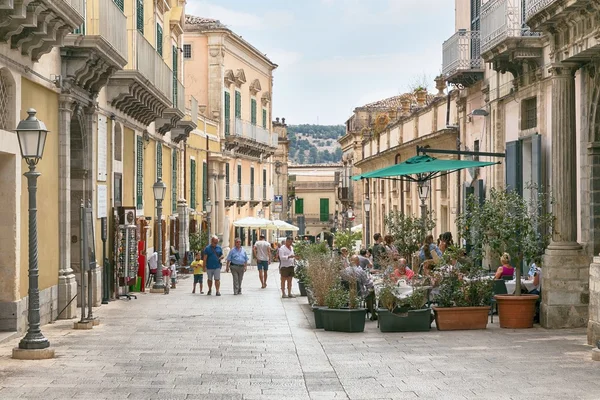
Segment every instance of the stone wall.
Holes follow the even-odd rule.
[[[28,296],[17,301],[11,302],[0,302],[0,331],[15,331],[21,334],[26,333],[28,326],[28,320],[27,316],[28,310]],[[58,308],[58,285],[40,291],[40,316],[42,325],[49,323],[57,318]]]

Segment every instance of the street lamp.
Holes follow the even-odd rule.
[[[158,251],[157,251],[159,266],[161,267],[156,269],[155,282],[152,289],[163,290],[165,285],[163,281],[162,268],[162,246],[163,248],[162,239],[162,202],[164,198],[166,190],[166,186],[164,182],[163,183],[160,177],[153,186],[153,192],[155,201],[156,199],[157,223],[157,239]]]
[[[418,180],[418,185],[419,197],[421,201],[420,209],[421,207],[421,218],[422,222],[423,236],[425,233],[425,228],[426,230],[425,223],[427,210],[426,201],[428,197],[430,189],[430,180],[424,181]]]
[[[19,343],[18,348],[13,350],[13,358],[28,358],[25,352],[46,349],[50,346],[48,339],[42,334],[40,326],[39,277],[38,260],[37,217],[37,179],[41,174],[35,170],[37,164],[42,157],[48,131],[44,123],[36,118],[36,110],[31,108],[27,110],[29,116],[24,120],[20,121],[16,129],[19,144],[22,157],[29,167],[29,171],[23,174],[27,177],[29,198],[29,225],[28,229],[29,243],[29,279],[28,302],[28,330],[26,335]],[[43,352],[38,352],[37,359],[54,357],[54,350],[47,350]]]
[[[366,235],[366,246],[368,249],[370,242],[370,208],[371,204],[369,198],[367,197],[364,201],[364,207],[366,215],[366,227],[365,231]]]
[[[205,208],[207,216],[207,217],[208,237],[210,242],[210,238],[211,218],[212,204],[209,198],[207,200],[205,204]]]

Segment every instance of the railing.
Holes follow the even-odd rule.
[[[98,34],[102,36],[120,53],[123,58],[127,59],[128,51],[127,36],[127,32],[126,28],[127,24],[127,18],[114,2],[109,0],[99,0],[99,19],[97,27]]]
[[[333,222],[333,214],[312,214],[308,213],[310,214],[304,214],[306,224],[332,224]]]
[[[225,126],[224,127],[224,133],[226,136],[231,135],[231,120],[229,119],[225,119],[224,122]]]
[[[247,201],[260,200],[259,191],[260,186],[256,185],[243,184],[239,184],[230,184],[226,185],[225,190],[225,196],[226,200],[239,201]]]
[[[136,69],[158,89],[163,94],[169,99],[172,99],[173,89],[173,75],[172,71],[155,49],[145,38],[140,32],[135,31],[136,47],[136,66],[127,65],[126,69]]]
[[[185,114],[186,113],[185,96],[185,92],[183,84],[178,80],[177,81],[177,85],[176,102],[176,106],[181,112]]]
[[[527,0],[526,13],[526,20],[528,20],[534,15],[545,9],[557,1],[558,0]]]
[[[85,14],[84,7],[85,9],[85,4],[84,0],[62,0],[67,3],[74,9],[84,18]]]
[[[481,51],[482,53],[494,48],[508,37],[516,37],[539,36],[539,34],[530,30],[529,27],[522,22],[523,17],[521,0],[491,0],[482,6],[481,17]]]
[[[460,30],[443,43],[443,67],[442,71],[443,75],[448,76],[460,70],[483,69],[483,61],[480,56],[480,36],[478,31],[472,31]]]
[[[319,182],[301,181],[297,181],[293,183],[293,185],[296,189],[296,190],[301,189],[316,189],[331,190],[335,189],[336,185],[333,181],[325,182]]]
[[[226,126],[225,128],[225,132],[237,136],[247,138],[259,143],[265,144],[272,147],[277,147],[278,143],[278,139],[277,135],[272,133],[267,130],[248,121],[242,120],[239,118],[235,118],[235,128],[232,133],[229,129],[229,121],[225,121]]]

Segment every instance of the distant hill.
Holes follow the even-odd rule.
[[[342,150],[337,139],[345,134],[345,125],[324,125],[302,124],[300,125],[288,125],[287,130],[290,143],[289,150],[289,157],[292,162],[298,164],[329,163],[337,163],[341,161],[342,155]]]

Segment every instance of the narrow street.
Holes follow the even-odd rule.
[[[57,358],[45,361],[17,361],[9,357],[18,340],[0,344],[0,399],[275,399],[519,399],[597,399],[600,388],[597,369],[590,359],[590,347],[585,345],[585,330],[502,330],[495,324],[482,331],[409,333],[380,334],[375,322],[368,322],[365,333],[345,334],[315,330],[306,298],[281,299],[278,290],[278,276],[273,264],[267,290],[260,289],[256,270],[249,270],[245,277],[243,295],[232,296],[231,274],[223,274],[222,297],[191,294],[191,279],[181,279],[177,288],[169,294],[139,294],[136,301],[119,300],[97,309],[102,324],[89,331],[74,331],[71,321],[60,321],[42,328],[56,350]]]

